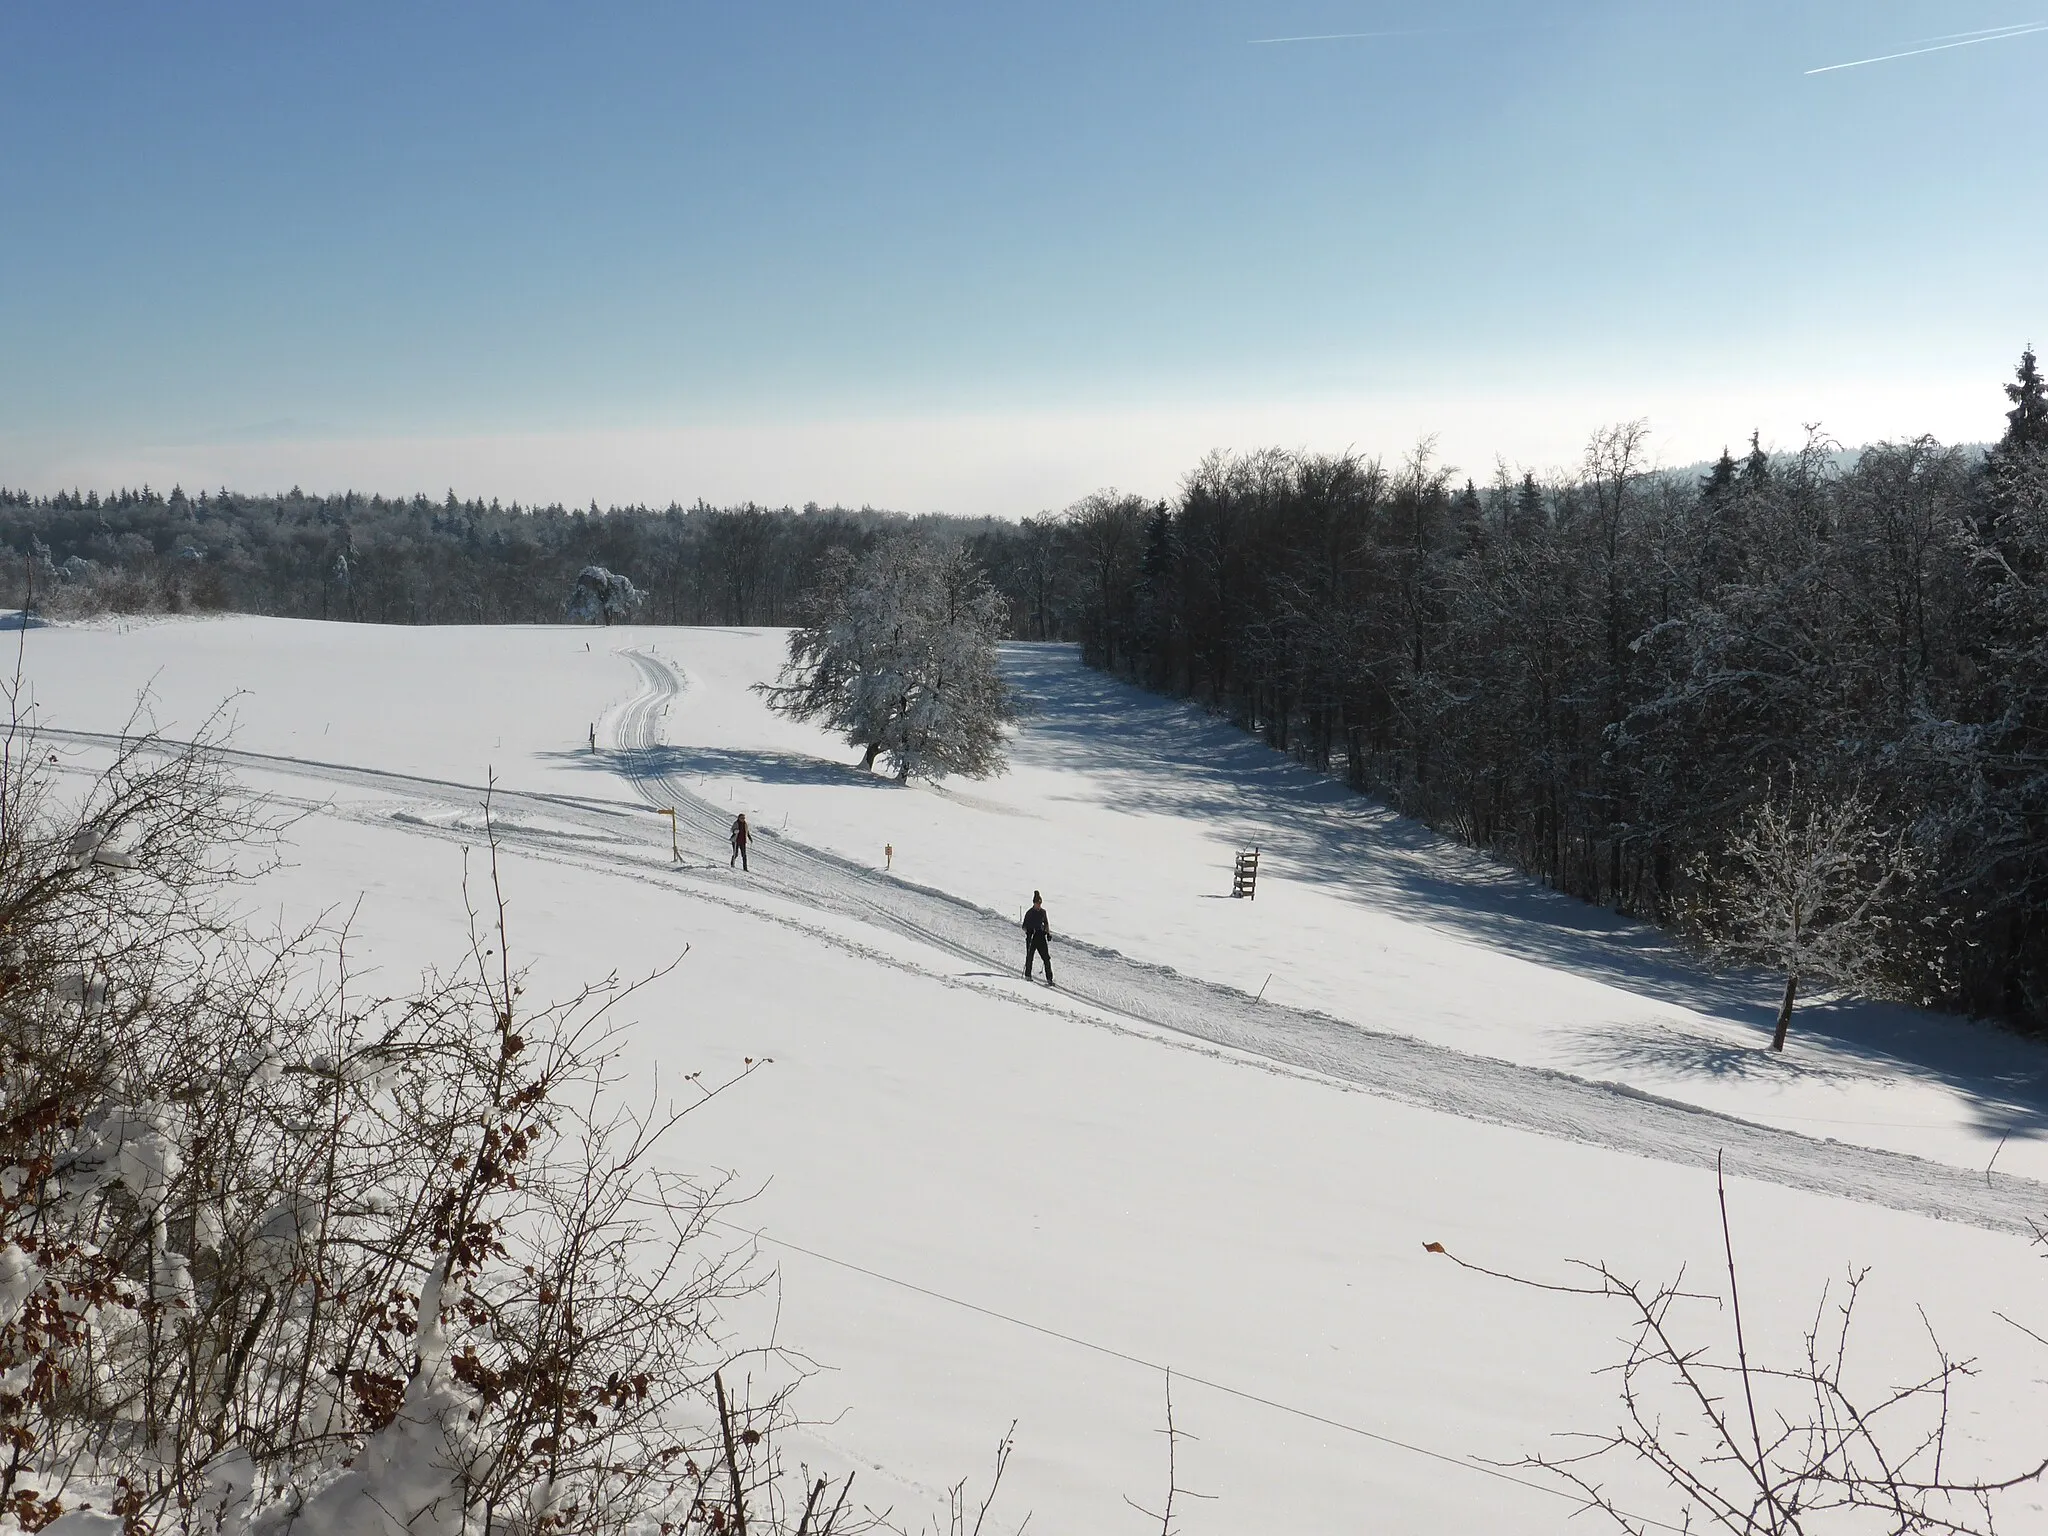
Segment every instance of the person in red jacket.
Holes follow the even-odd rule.
[[[1032,904],[1024,916],[1023,925],[1027,945],[1024,972],[1027,979],[1031,979],[1034,956],[1043,960],[1046,986],[1054,986],[1049,949],[1049,919],[1040,892],[1034,891]]]
[[[750,840],[750,831],[745,813],[740,813],[733,825],[730,835],[732,854],[729,867],[736,865],[748,873],[747,853]]]

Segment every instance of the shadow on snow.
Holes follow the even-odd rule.
[[[1003,646],[1004,673],[1016,691],[1022,719],[1009,756],[1018,764],[1089,775],[1107,787],[1114,808],[1205,822],[1236,845],[1262,849],[1262,875],[1322,886],[1356,902],[1534,962],[1737,1024],[1762,1045],[1774,1024],[1781,980],[1753,971],[1712,972],[1661,931],[1562,894],[1298,763],[1195,705],[1161,697],[1083,666],[1073,645],[1013,642]],[[2020,1137],[2048,1136],[2048,1048],[1983,1023],[1898,1005],[1824,997],[1802,1004],[1794,1017],[1792,1048],[1809,1041],[1836,1055],[1836,1063],[1770,1053],[1703,1034],[1610,1030],[1591,1037],[1581,1066],[1592,1071],[1647,1066],[1688,1076],[1769,1079],[1859,1075],[1850,1065],[1941,1081],[1967,1097],[1981,1130]]]
[[[636,776],[685,780],[698,777],[735,777],[769,784],[891,789],[900,787],[893,778],[860,767],[857,763],[838,763],[801,753],[688,746],[661,745],[639,748],[606,748],[595,751],[575,750],[539,754],[543,759],[616,777],[623,761],[630,759]]]

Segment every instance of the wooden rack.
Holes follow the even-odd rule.
[[[1258,868],[1259,849],[1254,848],[1236,853],[1233,879],[1232,897],[1254,899]]]

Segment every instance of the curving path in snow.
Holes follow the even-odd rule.
[[[642,797],[639,805],[568,796],[498,791],[493,800],[498,837],[507,846],[761,911],[763,897],[915,942],[886,956],[846,938],[845,925],[805,927],[817,939],[1049,1008],[1076,1001],[1109,1016],[1421,1108],[1684,1166],[1712,1167],[1719,1157],[1732,1175],[1949,1221],[2026,1235],[2048,1214],[2048,1184],[1800,1135],[1605,1082],[1458,1051],[1270,1002],[1108,949],[1056,936],[1059,993],[1023,989],[1018,918],[900,879],[757,826],[751,875],[726,868],[728,813],[692,792],[680,756],[663,747],[663,722],[685,683],[666,659],[628,650],[643,686],[603,722],[610,763]],[[367,790],[377,801],[328,807],[341,814],[423,834],[474,840],[479,786],[287,757],[229,750],[224,756],[251,771]],[[653,807],[673,809],[681,863],[669,864],[660,845],[663,829],[645,813]],[[951,972],[914,957],[936,951],[972,968]],[[82,743],[112,741],[89,733],[50,732]]]

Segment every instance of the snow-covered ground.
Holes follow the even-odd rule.
[[[1993,1030],[1897,1008],[1830,1002],[1803,1009],[1784,1058],[1763,1051],[1772,981],[1707,976],[1649,932],[1543,890],[1295,767],[1220,723],[1086,672],[1068,647],[1011,646],[1006,663],[1028,706],[1004,779],[908,789],[854,770],[844,745],[769,715],[747,687],[775,671],[781,635],[739,630],[392,629],[239,619],[36,629],[25,640],[40,723],[64,732],[118,731],[145,685],[164,732],[180,736],[229,695],[250,783],[321,810],[296,827],[294,863],[259,893],[290,916],[363,897],[355,947],[393,983],[456,948],[461,854],[487,774],[501,785],[515,936],[545,990],[690,954],[640,999],[627,1047],[644,1083],[766,1055],[774,1064],[688,1122],[670,1154],[680,1166],[730,1168],[758,1197],[735,1214],[779,1271],[779,1317],[734,1320],[815,1357],[809,1455],[860,1468],[865,1495],[916,1521],[957,1478],[979,1477],[1012,1418],[1019,1446],[996,1514],[1044,1530],[1143,1530],[1164,1484],[1163,1367],[1175,1370],[1182,1486],[1216,1497],[1180,1506],[1183,1530],[1563,1530],[1571,1505],[1478,1466],[1544,1447],[1550,1432],[1611,1424],[1615,1318],[1594,1304],[1463,1275],[1421,1248],[1436,1239],[1476,1260],[1549,1277],[1580,1256],[1646,1275],[1714,1272],[1719,1246],[1710,1162],[1724,1150],[1756,1326],[1795,1344],[1824,1280],[1873,1264],[1871,1356],[1882,1375],[1922,1364],[1919,1302],[1951,1348],[1985,1359],[1963,1430],[2008,1461],[2042,1438],[2048,1357],[1993,1315],[2042,1319],[2048,1279],[2023,1226],[2047,1201],[2048,1053]],[[1052,911],[1061,992],[1023,984],[1012,922],[1037,887]],[[726,870],[721,827],[742,808],[761,832],[749,878]],[[1262,847],[1257,901],[1227,898],[1231,853]],[[652,803],[677,808],[680,866]]]

